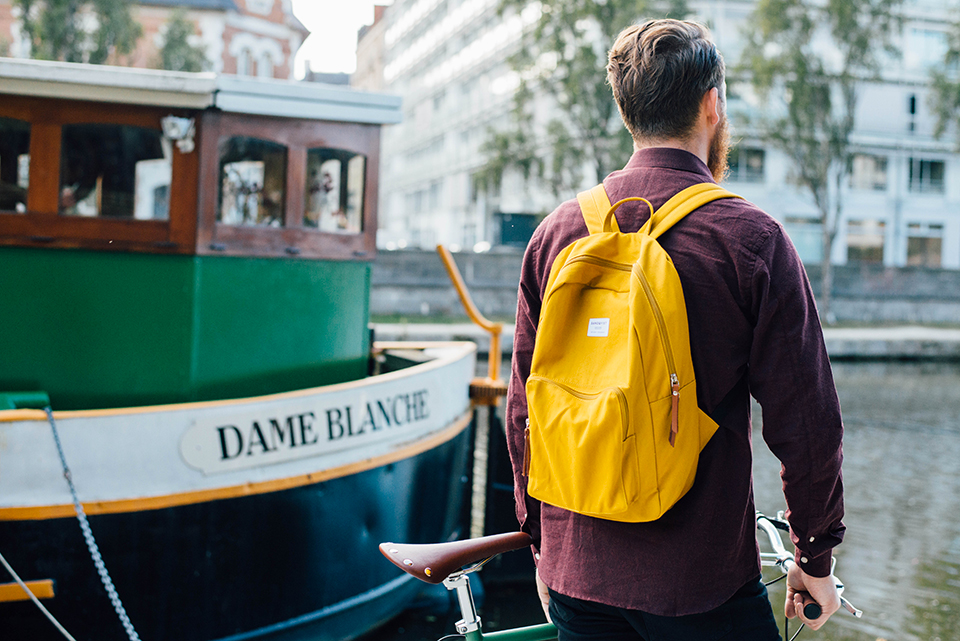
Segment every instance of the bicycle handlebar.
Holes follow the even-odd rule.
[[[783,517],[782,511],[775,517],[769,517],[757,511],[756,516],[758,530],[765,533],[773,551],[773,553],[761,553],[761,564],[768,567],[775,566],[781,568],[785,575],[795,563],[793,555],[789,554],[784,547],[778,530],[789,531],[789,524]],[[858,618],[862,617],[862,612],[856,608],[842,596],[844,585],[834,577],[842,607]],[[814,600],[804,606],[803,613],[808,620],[818,619],[822,614],[822,607]]]

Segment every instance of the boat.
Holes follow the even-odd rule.
[[[377,343],[369,330],[370,261],[375,257],[380,129],[401,119],[399,98],[320,84],[0,58],[0,430],[0,555],[24,585],[0,567],[0,637],[41,641],[65,638],[38,606],[77,639],[215,641],[353,639],[409,606],[420,588],[377,558],[376,543],[383,540],[438,541],[465,536],[468,525],[475,345],[471,343]]]

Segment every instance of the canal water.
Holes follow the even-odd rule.
[[[859,621],[842,610],[820,631],[803,630],[797,641],[960,641],[960,364],[937,362],[843,362],[832,365],[845,421],[844,470],[847,533],[844,544],[837,549],[837,575],[847,586],[844,595],[865,613]],[[542,621],[532,585],[488,586],[484,595],[482,613],[486,627],[494,629]],[[436,606],[430,609],[407,613],[365,640],[370,641],[437,639],[452,632],[457,615]],[[755,492],[758,509],[770,515],[784,508],[777,461],[763,443],[760,428],[760,407],[754,406]],[[775,611],[782,620],[783,582],[769,587]]]

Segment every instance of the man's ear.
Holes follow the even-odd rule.
[[[719,91],[715,86],[705,93],[701,103],[701,112],[705,118],[708,125],[713,126],[720,122],[721,116],[721,109]]]

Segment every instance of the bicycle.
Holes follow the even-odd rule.
[[[459,637],[469,641],[551,641],[557,639],[557,630],[553,624],[547,623],[483,633],[470,585],[469,575],[477,571],[497,555],[531,546],[532,538],[525,532],[512,532],[464,540],[433,544],[412,544],[380,543],[379,550],[389,561],[405,572],[429,584],[443,584],[449,591],[455,591],[462,618],[456,624],[457,634],[443,637],[440,641]],[[789,531],[789,525],[781,512],[775,517],[769,517],[757,511],[756,519],[758,531],[766,535],[772,552],[761,552],[761,566],[778,567],[783,574],[765,584],[770,585],[785,578],[794,561],[794,556],[785,550],[779,531]],[[837,585],[842,607],[859,619],[863,614],[842,596],[844,585],[838,580]],[[804,615],[810,619],[818,618],[822,611],[817,603],[808,603],[804,608]],[[793,637],[789,637],[785,620],[784,638],[793,641],[803,628],[803,623]]]

